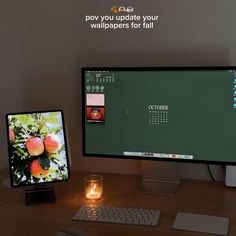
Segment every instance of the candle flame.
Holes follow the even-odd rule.
[[[86,194],[86,198],[88,199],[95,200],[100,199],[102,195],[102,191],[101,190],[97,184],[93,183],[87,190]]]
[[[96,186],[97,188],[96,184],[94,184],[91,189],[90,192],[92,194],[96,193],[95,192]]]

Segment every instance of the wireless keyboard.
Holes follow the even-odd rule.
[[[103,206],[91,206],[83,205],[76,213],[73,218],[73,220],[83,221],[96,222],[112,223],[127,224],[135,225],[150,226],[157,226],[160,216],[160,210],[149,209],[135,208],[123,208]]]

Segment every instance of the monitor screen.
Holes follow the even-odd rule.
[[[67,148],[63,115],[63,111],[58,110],[54,111],[44,111],[34,112],[16,113],[6,114],[7,123],[8,137],[9,160],[11,179],[11,184],[13,187],[61,181],[69,180],[69,167],[68,152]]]
[[[96,156],[148,160],[160,160],[193,162],[226,163],[236,164],[236,148],[235,144],[236,136],[236,67],[215,67],[213,68],[82,68],[83,121],[83,151],[85,156]]]

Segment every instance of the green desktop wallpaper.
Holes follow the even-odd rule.
[[[236,161],[236,109],[234,109],[233,91],[235,72],[221,71],[193,71],[104,71],[103,72],[91,71],[85,73],[85,109],[91,105],[86,96],[93,94],[95,98],[92,103],[92,106],[99,107],[103,106],[104,112],[102,122],[88,122],[88,114],[85,114],[85,146],[85,152],[89,154],[122,155],[126,152],[159,153],[191,155],[193,160],[224,161]],[[99,94],[104,94],[104,101],[96,106],[96,96]],[[141,160],[146,157],[140,157]]]

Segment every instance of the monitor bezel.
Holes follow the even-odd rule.
[[[8,156],[10,177],[10,181],[11,187],[16,188],[21,187],[36,186],[40,186],[55,183],[69,181],[70,179],[70,167],[71,169],[70,163],[70,159],[68,145],[67,139],[66,128],[65,123],[63,110],[59,109],[55,109],[51,110],[42,110],[34,111],[18,112],[14,112],[8,113],[5,115],[6,121],[6,130],[7,136]],[[50,112],[59,112],[61,113],[63,132],[64,142],[66,154],[66,161],[67,165],[68,177],[67,179],[51,181],[36,183],[32,183],[21,185],[22,184],[16,185],[14,185],[13,180],[13,174],[11,166],[10,153],[10,142],[9,129],[8,116],[13,115],[29,114],[38,113],[48,113]]]
[[[236,160],[233,162],[222,161],[204,160],[184,159],[162,158],[158,158],[145,157],[145,158],[134,156],[129,156],[109,154],[98,154],[90,153],[86,152],[86,146],[85,142],[86,138],[85,126],[86,124],[85,109],[86,105],[85,96],[86,95],[85,88],[85,72],[88,71],[195,71],[201,71],[213,70],[217,71],[236,70],[236,66],[197,66],[195,67],[192,66],[188,67],[81,67],[81,84],[82,106],[82,154],[84,157],[105,158],[111,158],[123,160],[139,160],[156,161],[173,162],[188,163],[205,164],[228,165],[232,165],[236,166]]]

